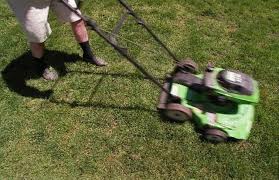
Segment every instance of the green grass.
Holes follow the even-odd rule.
[[[216,145],[201,141],[198,134],[191,123],[177,124],[162,121],[156,111],[157,100],[160,90],[146,79],[130,64],[116,53],[94,33],[90,32],[91,42],[98,55],[109,61],[109,68],[96,68],[80,61],[72,62],[81,59],[70,54],[81,54],[68,26],[59,24],[53,15],[49,18],[54,32],[45,45],[52,51],[48,58],[65,72],[57,82],[47,82],[32,73],[32,65],[28,65],[27,44],[19,26],[4,0],[0,0],[0,70],[10,69],[8,73],[0,78],[0,179],[75,179],[79,178],[86,179],[191,179],[278,179],[278,170],[279,86],[279,4],[277,0],[153,0],[129,1],[138,12],[147,20],[154,30],[180,58],[191,57],[202,67],[209,61],[220,67],[236,69],[252,75],[260,83],[261,101],[256,110],[256,117],[250,138],[246,141]],[[116,1],[110,0],[103,1],[87,0],[83,8],[83,12],[98,21],[104,29],[111,29],[118,19],[121,10]],[[174,67],[168,57],[146,52],[128,42],[121,41],[121,43],[130,47],[133,55],[153,74],[160,79]],[[142,29],[130,21],[123,29],[121,35],[156,51],[160,50]],[[41,95],[43,91],[52,90],[53,92],[49,99],[31,97],[27,92],[31,91]],[[26,76],[26,84],[31,88],[12,90],[23,84],[22,78]]]

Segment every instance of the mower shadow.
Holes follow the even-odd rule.
[[[143,75],[139,73],[117,73],[101,72],[84,71],[67,71],[67,73],[82,74],[91,74],[99,76],[111,76],[113,78],[124,78],[133,80],[137,79],[142,80],[149,80],[148,78]],[[162,82],[166,79],[162,77],[153,77],[156,79]]]
[[[87,108],[92,108],[90,107],[105,109],[111,109],[129,111],[138,111],[153,112],[157,112],[157,110],[155,109],[145,107],[138,104],[130,104],[126,106],[123,106],[115,104],[108,104],[104,102],[91,102],[91,101],[95,96],[98,90],[103,83],[104,79],[109,76],[113,77],[114,78],[121,78],[140,79],[145,80],[146,78],[140,75],[131,73],[124,74],[118,73],[105,73],[99,72],[101,73],[91,72],[71,71],[66,72],[68,73],[81,74],[92,74],[101,76],[101,77],[92,90],[92,91],[87,102],[72,101],[72,102],[67,101],[63,100],[58,100],[53,97],[53,96],[49,98],[49,102],[56,104],[61,104],[69,106],[72,108],[80,107]]]
[[[50,102],[55,104],[71,106],[69,107],[74,108],[81,107],[86,108],[90,108],[95,107],[93,108],[108,109],[120,110],[129,111],[142,111],[146,112],[157,113],[157,111],[156,109],[146,108],[142,106],[137,105],[123,106],[125,107],[112,104],[98,103],[89,103],[91,102],[85,103],[83,101],[83,103],[76,101],[70,102],[53,99],[50,99]]]
[[[32,56],[30,50],[10,62],[1,73],[4,80],[10,90],[19,94],[22,96],[27,97],[40,98],[47,99],[52,95],[52,90],[42,91],[39,90],[34,87],[31,87],[26,84],[26,81],[32,79],[37,79],[41,78],[40,67],[39,63],[33,60],[32,61]],[[82,58],[76,54],[68,54],[63,52],[48,50],[47,49],[45,55],[48,60],[48,63],[52,66],[58,71],[60,76],[65,76],[66,72],[66,68],[65,63],[72,63]]]

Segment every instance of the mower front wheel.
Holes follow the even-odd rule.
[[[180,122],[182,123],[188,120],[191,120],[192,118],[192,112],[189,108],[185,107],[180,104],[174,103],[169,103],[166,108],[164,113],[168,119],[169,119],[176,122]]]
[[[227,139],[228,138],[226,133],[218,129],[210,128],[209,128],[205,130],[203,135],[205,139],[211,142],[216,143],[221,143],[226,141]]]

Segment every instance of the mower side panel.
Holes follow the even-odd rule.
[[[221,128],[227,133],[229,137],[232,137],[238,139],[242,139],[244,140],[248,138],[251,130],[254,119],[254,117],[255,109],[253,105],[246,104],[242,104],[238,106],[238,110],[237,114],[233,115],[225,114],[217,114],[217,121],[216,126]]]
[[[228,113],[227,114],[219,113],[202,112],[202,111],[197,109],[193,109],[193,111],[195,115],[195,120],[197,124],[200,129],[209,128],[214,128],[219,129],[227,133],[228,137],[231,137],[237,139],[243,139],[243,140],[247,139],[250,133],[252,126],[254,118],[254,112],[255,110],[253,105],[245,104],[240,104],[236,113],[232,114]]]

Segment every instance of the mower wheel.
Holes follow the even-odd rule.
[[[198,65],[191,59],[188,59],[178,62],[176,67],[177,71],[179,71],[188,73],[197,74],[198,70]]]
[[[225,142],[227,139],[228,138],[226,133],[218,129],[213,128],[209,128],[205,130],[204,133],[204,138],[209,141],[214,143],[218,143]]]
[[[184,122],[188,120],[192,119],[192,112],[189,108],[185,107],[180,104],[176,103],[170,103],[166,106],[165,113],[166,117],[176,122]]]

